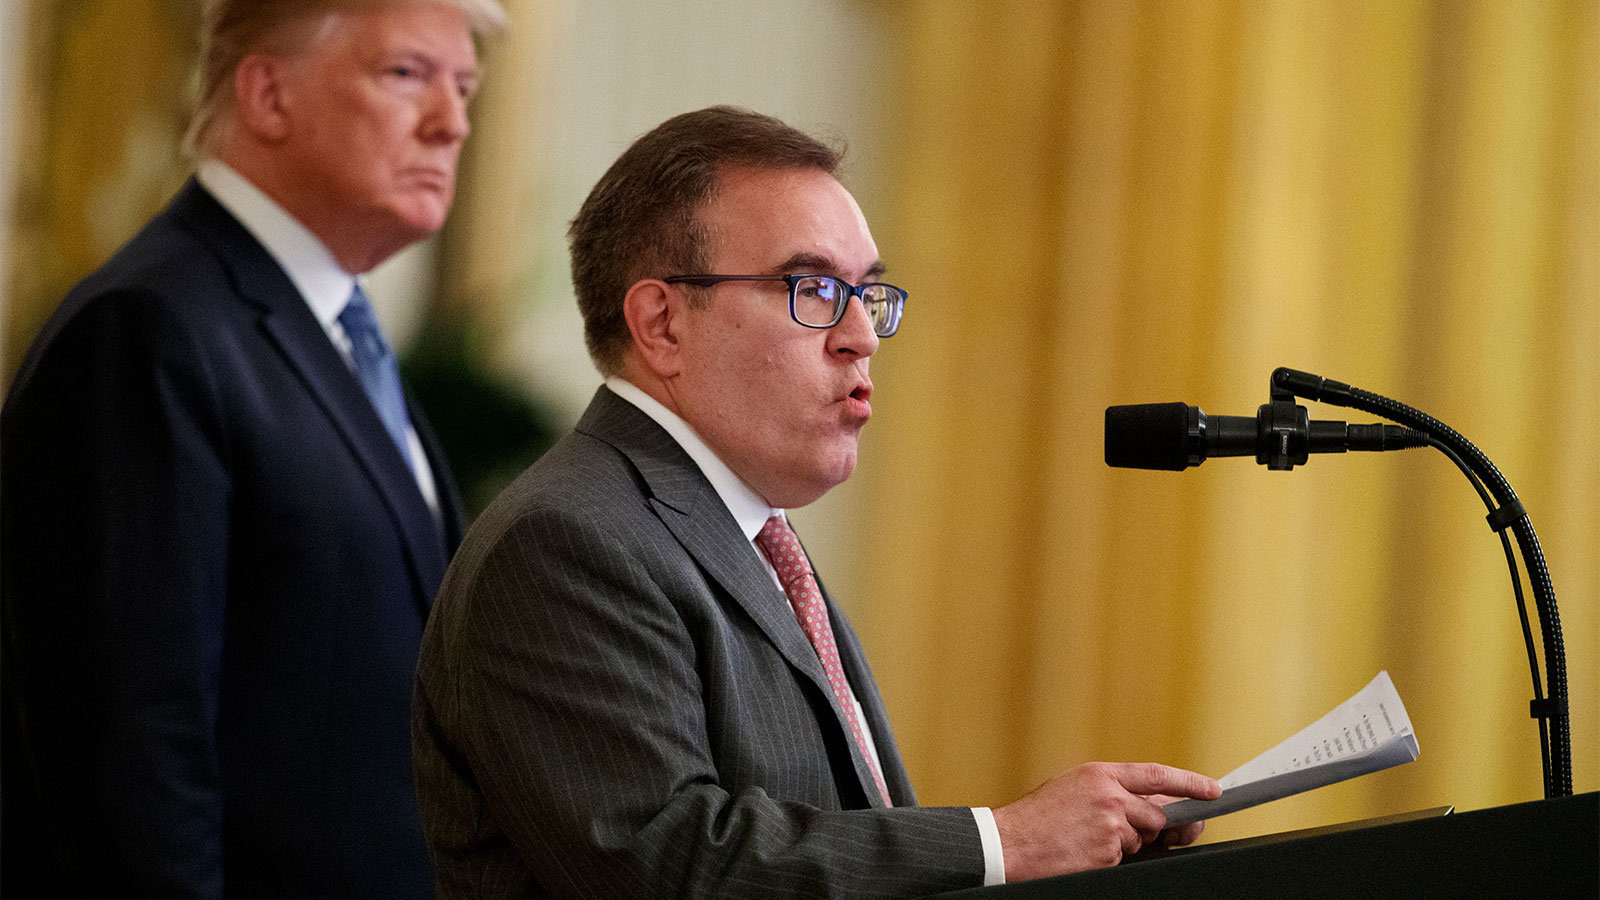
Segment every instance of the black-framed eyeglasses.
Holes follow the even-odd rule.
[[[874,331],[879,337],[892,337],[898,329],[908,294],[904,289],[884,283],[868,283],[856,285],[831,276],[806,274],[784,275],[682,275],[661,279],[667,283],[708,287],[727,281],[757,281],[783,282],[787,284],[790,315],[801,326],[819,329],[833,328],[842,320],[851,298],[859,296]]]

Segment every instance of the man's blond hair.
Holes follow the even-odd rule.
[[[232,114],[234,75],[241,61],[253,52],[287,56],[302,50],[312,41],[329,14],[427,2],[457,8],[463,12],[474,35],[496,34],[506,26],[507,16],[498,0],[207,0],[202,19],[198,65],[198,89],[195,108],[182,148],[193,159],[213,153],[221,132]]]

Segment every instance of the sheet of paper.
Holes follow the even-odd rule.
[[[1382,670],[1365,688],[1295,735],[1219,779],[1225,791],[1216,801],[1180,800],[1165,804],[1169,827],[1225,814],[1414,760],[1420,751],[1408,716],[1387,672]]]

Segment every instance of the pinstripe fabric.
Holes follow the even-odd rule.
[[[801,627],[815,649],[856,747],[863,754],[885,806],[892,806],[887,785],[883,780],[874,756],[864,740],[861,725],[837,648],[828,610],[810,563],[797,537],[781,515],[773,515],[767,520],[754,539],[775,570]]]
[[[424,826],[438,867],[441,897],[906,897],[980,884],[984,872],[980,841],[969,809],[918,809],[859,640],[830,600],[840,654],[876,737],[895,810],[883,808],[865,762],[854,748],[819,662],[781,592],[709,484],[671,438],[635,407],[602,388],[576,430],[506,490],[473,527],[449,572],[424,637],[414,708],[415,765]]]

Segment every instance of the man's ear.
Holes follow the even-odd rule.
[[[246,56],[235,69],[234,84],[235,114],[239,126],[259,140],[274,143],[281,141],[289,134],[289,119],[285,107],[285,73],[283,61],[269,55],[256,53]]]
[[[663,380],[673,378],[681,371],[682,363],[680,354],[679,333],[686,304],[683,292],[657,279],[645,279],[632,284],[624,298],[623,313],[633,339],[633,349],[641,363],[657,378]]]

